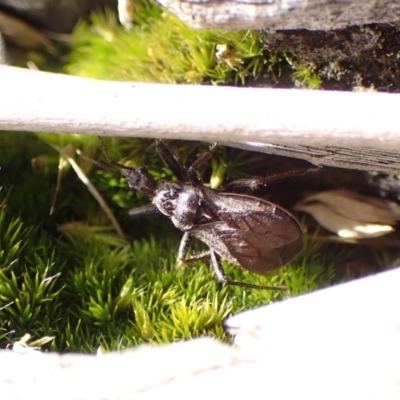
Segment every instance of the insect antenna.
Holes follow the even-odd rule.
[[[109,155],[108,150],[104,142],[100,136],[98,136],[98,138],[100,141],[103,152],[108,162],[113,165],[123,169],[130,169],[130,168],[111,159],[111,158]]]
[[[109,207],[101,195],[90,181],[79,167],[78,167],[73,159],[69,160],[72,167],[80,179],[87,187],[89,191],[99,204],[106,214],[120,237],[123,238],[124,236],[123,232],[111,209]],[[80,157],[89,162],[101,168],[110,172],[119,177],[122,176],[107,165],[98,161],[91,159],[83,155],[80,150],[76,150],[76,152]]]
[[[121,175],[120,173],[109,167],[110,166],[100,161],[92,159],[82,154],[80,150],[78,149],[77,148],[76,152],[79,156],[80,157],[84,160],[91,163],[92,164],[97,166],[102,169],[112,173],[113,174],[118,177],[122,176]]]

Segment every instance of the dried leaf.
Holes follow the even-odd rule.
[[[309,196],[301,201],[299,204],[307,204],[313,202],[322,203],[332,210],[341,215],[358,221],[380,223],[393,225],[400,220],[400,205],[394,202],[376,197],[366,196],[360,194],[346,189],[334,189],[336,190],[325,191]]]
[[[393,202],[383,199],[363,195],[344,189],[337,189],[318,193],[307,197],[300,202],[296,204],[295,209],[309,213],[322,226],[328,230],[335,233],[341,237],[358,239],[378,237],[394,231],[393,225],[400,219],[400,206]]]

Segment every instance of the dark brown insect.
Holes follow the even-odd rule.
[[[295,258],[303,246],[303,235],[301,227],[293,215],[284,209],[270,202],[249,195],[229,193],[204,187],[197,173],[198,168],[209,160],[217,147],[216,143],[187,170],[187,179],[185,183],[182,169],[163,141],[157,139],[156,148],[163,161],[181,182],[156,182],[145,167],[130,168],[111,160],[102,141],[102,145],[107,158],[110,163],[121,168],[123,174],[132,190],[144,192],[152,198],[152,206],[131,210],[130,215],[147,215],[158,211],[170,218],[174,225],[184,233],[179,249],[179,259],[187,262],[210,256],[212,266],[219,281],[226,284],[249,288],[280,290],[287,290],[283,286],[262,286],[229,280],[223,270],[221,263],[221,258],[257,274],[264,275],[283,266]],[[240,180],[232,182],[227,186],[227,190],[259,186],[276,179],[275,175],[271,178]],[[199,239],[209,247],[209,252],[197,257],[186,259],[192,237]],[[299,171],[292,171],[282,174],[286,177],[299,174]]]

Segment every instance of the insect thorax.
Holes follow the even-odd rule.
[[[192,228],[201,205],[202,194],[201,189],[188,184],[170,183],[159,184],[154,197],[153,202],[160,212],[170,217],[174,225],[180,230],[185,231]]]

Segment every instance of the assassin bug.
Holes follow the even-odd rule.
[[[194,261],[209,255],[211,260],[211,264],[218,280],[225,284],[248,288],[287,291],[283,286],[264,286],[229,280],[222,267],[221,258],[257,274],[264,275],[283,266],[295,258],[303,246],[303,235],[301,226],[292,214],[277,205],[262,199],[252,196],[207,188],[202,183],[197,174],[198,168],[210,160],[218,145],[217,143],[211,146],[210,150],[196,160],[187,170],[187,180],[176,159],[162,140],[156,140],[155,145],[160,157],[177,178],[179,182],[156,182],[145,167],[131,168],[111,160],[104,142],[99,136],[104,153],[109,163],[122,169],[122,173],[131,189],[140,191],[152,198],[152,205],[132,210],[129,214],[135,216],[152,214],[158,211],[169,217],[174,225],[184,233],[179,249],[178,258],[184,262]],[[241,189],[247,187],[256,187],[277,179],[276,175],[269,178],[259,179],[245,179],[231,182],[225,190]],[[209,251],[199,257],[186,259],[193,236],[209,246]],[[285,177],[298,175],[300,171],[290,171],[279,175]]]

